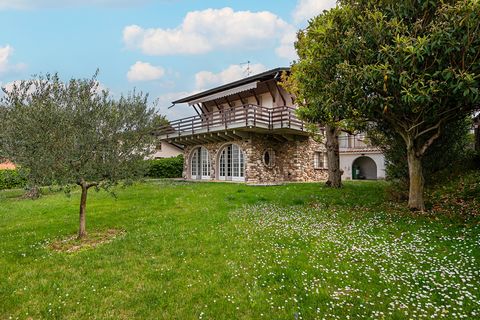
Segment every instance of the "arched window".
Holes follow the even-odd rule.
[[[208,150],[204,147],[199,147],[192,152],[190,164],[191,179],[206,180],[210,180],[210,163],[209,154]]]
[[[245,181],[245,161],[244,154],[241,148],[235,144],[231,144],[224,147],[220,153],[219,162],[219,179],[226,181]]]

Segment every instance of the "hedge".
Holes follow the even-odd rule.
[[[183,165],[184,159],[182,154],[178,156],[173,158],[167,158],[152,160],[148,160],[149,168],[146,176],[152,178],[181,178],[183,171]]]
[[[0,190],[8,189],[21,188],[25,187],[26,183],[26,179],[20,175],[20,173],[16,170],[10,170],[6,169],[8,170],[0,170]]]

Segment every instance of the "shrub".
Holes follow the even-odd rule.
[[[168,158],[152,160],[148,160],[149,164],[149,168],[147,172],[146,176],[152,178],[178,178],[182,177],[183,171],[183,167],[184,159],[182,154],[178,156],[173,158]]]
[[[18,170],[0,170],[0,190],[18,188],[22,188],[26,186],[26,181],[25,177],[20,174]]]

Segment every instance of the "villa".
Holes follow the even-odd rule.
[[[190,180],[236,181],[257,184],[264,184],[284,182],[326,181],[327,175],[326,151],[324,145],[313,139],[304,122],[297,118],[295,99],[278,84],[283,72],[289,72],[289,68],[277,68],[174,101],[173,104],[187,104],[196,111],[196,116],[172,121],[160,130],[160,140],[173,144],[183,146],[184,158],[184,178]],[[343,134],[340,139],[341,156],[340,163],[344,179],[381,179],[385,177],[385,160],[380,150],[369,145],[367,139],[362,135],[355,136]]]

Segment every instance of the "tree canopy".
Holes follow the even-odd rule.
[[[374,122],[394,131],[403,141],[408,158],[410,190],[409,195],[409,208],[417,210],[425,210],[423,197],[424,181],[422,165],[425,153],[435,141],[441,137],[447,124],[466,117],[479,106],[480,48],[480,2],[476,0],[439,1],[423,0],[396,1],[392,0],[340,0],[338,7],[325,12],[310,22],[312,41],[305,52],[299,51],[301,64],[304,59],[312,69],[302,68],[300,81],[305,87],[303,98],[307,103],[313,102],[315,115],[338,115],[353,119],[359,118]],[[319,74],[328,68],[332,68],[330,73]],[[299,43],[304,41],[300,32]]]
[[[82,190],[82,203],[81,214],[84,218],[87,189],[92,187],[108,189],[119,182],[143,177],[143,160],[150,152],[154,137],[152,133],[159,117],[147,104],[147,96],[136,92],[114,99],[108,91],[100,90],[96,75],[90,79],[73,79],[66,83],[62,82],[57,74],[49,74],[15,84],[11,90],[4,90],[4,96],[1,101],[2,127],[0,131],[0,139],[4,155],[25,171],[30,187],[57,185],[69,190],[72,185],[79,185]],[[84,224],[79,233],[80,237],[85,235]]]
[[[337,186],[341,186],[341,172],[339,166],[339,150],[338,137],[341,130],[351,129],[355,114],[349,96],[345,94],[343,80],[339,75],[339,66],[346,60],[351,59],[354,53],[348,43],[344,41],[347,37],[354,21],[351,11],[346,8],[334,8],[316,17],[310,21],[308,27],[298,33],[298,40],[295,45],[299,60],[292,64],[290,76],[284,78],[283,85],[296,96],[299,107],[298,112],[300,118],[312,123],[324,126],[326,133],[326,145],[328,157],[329,183]]]

